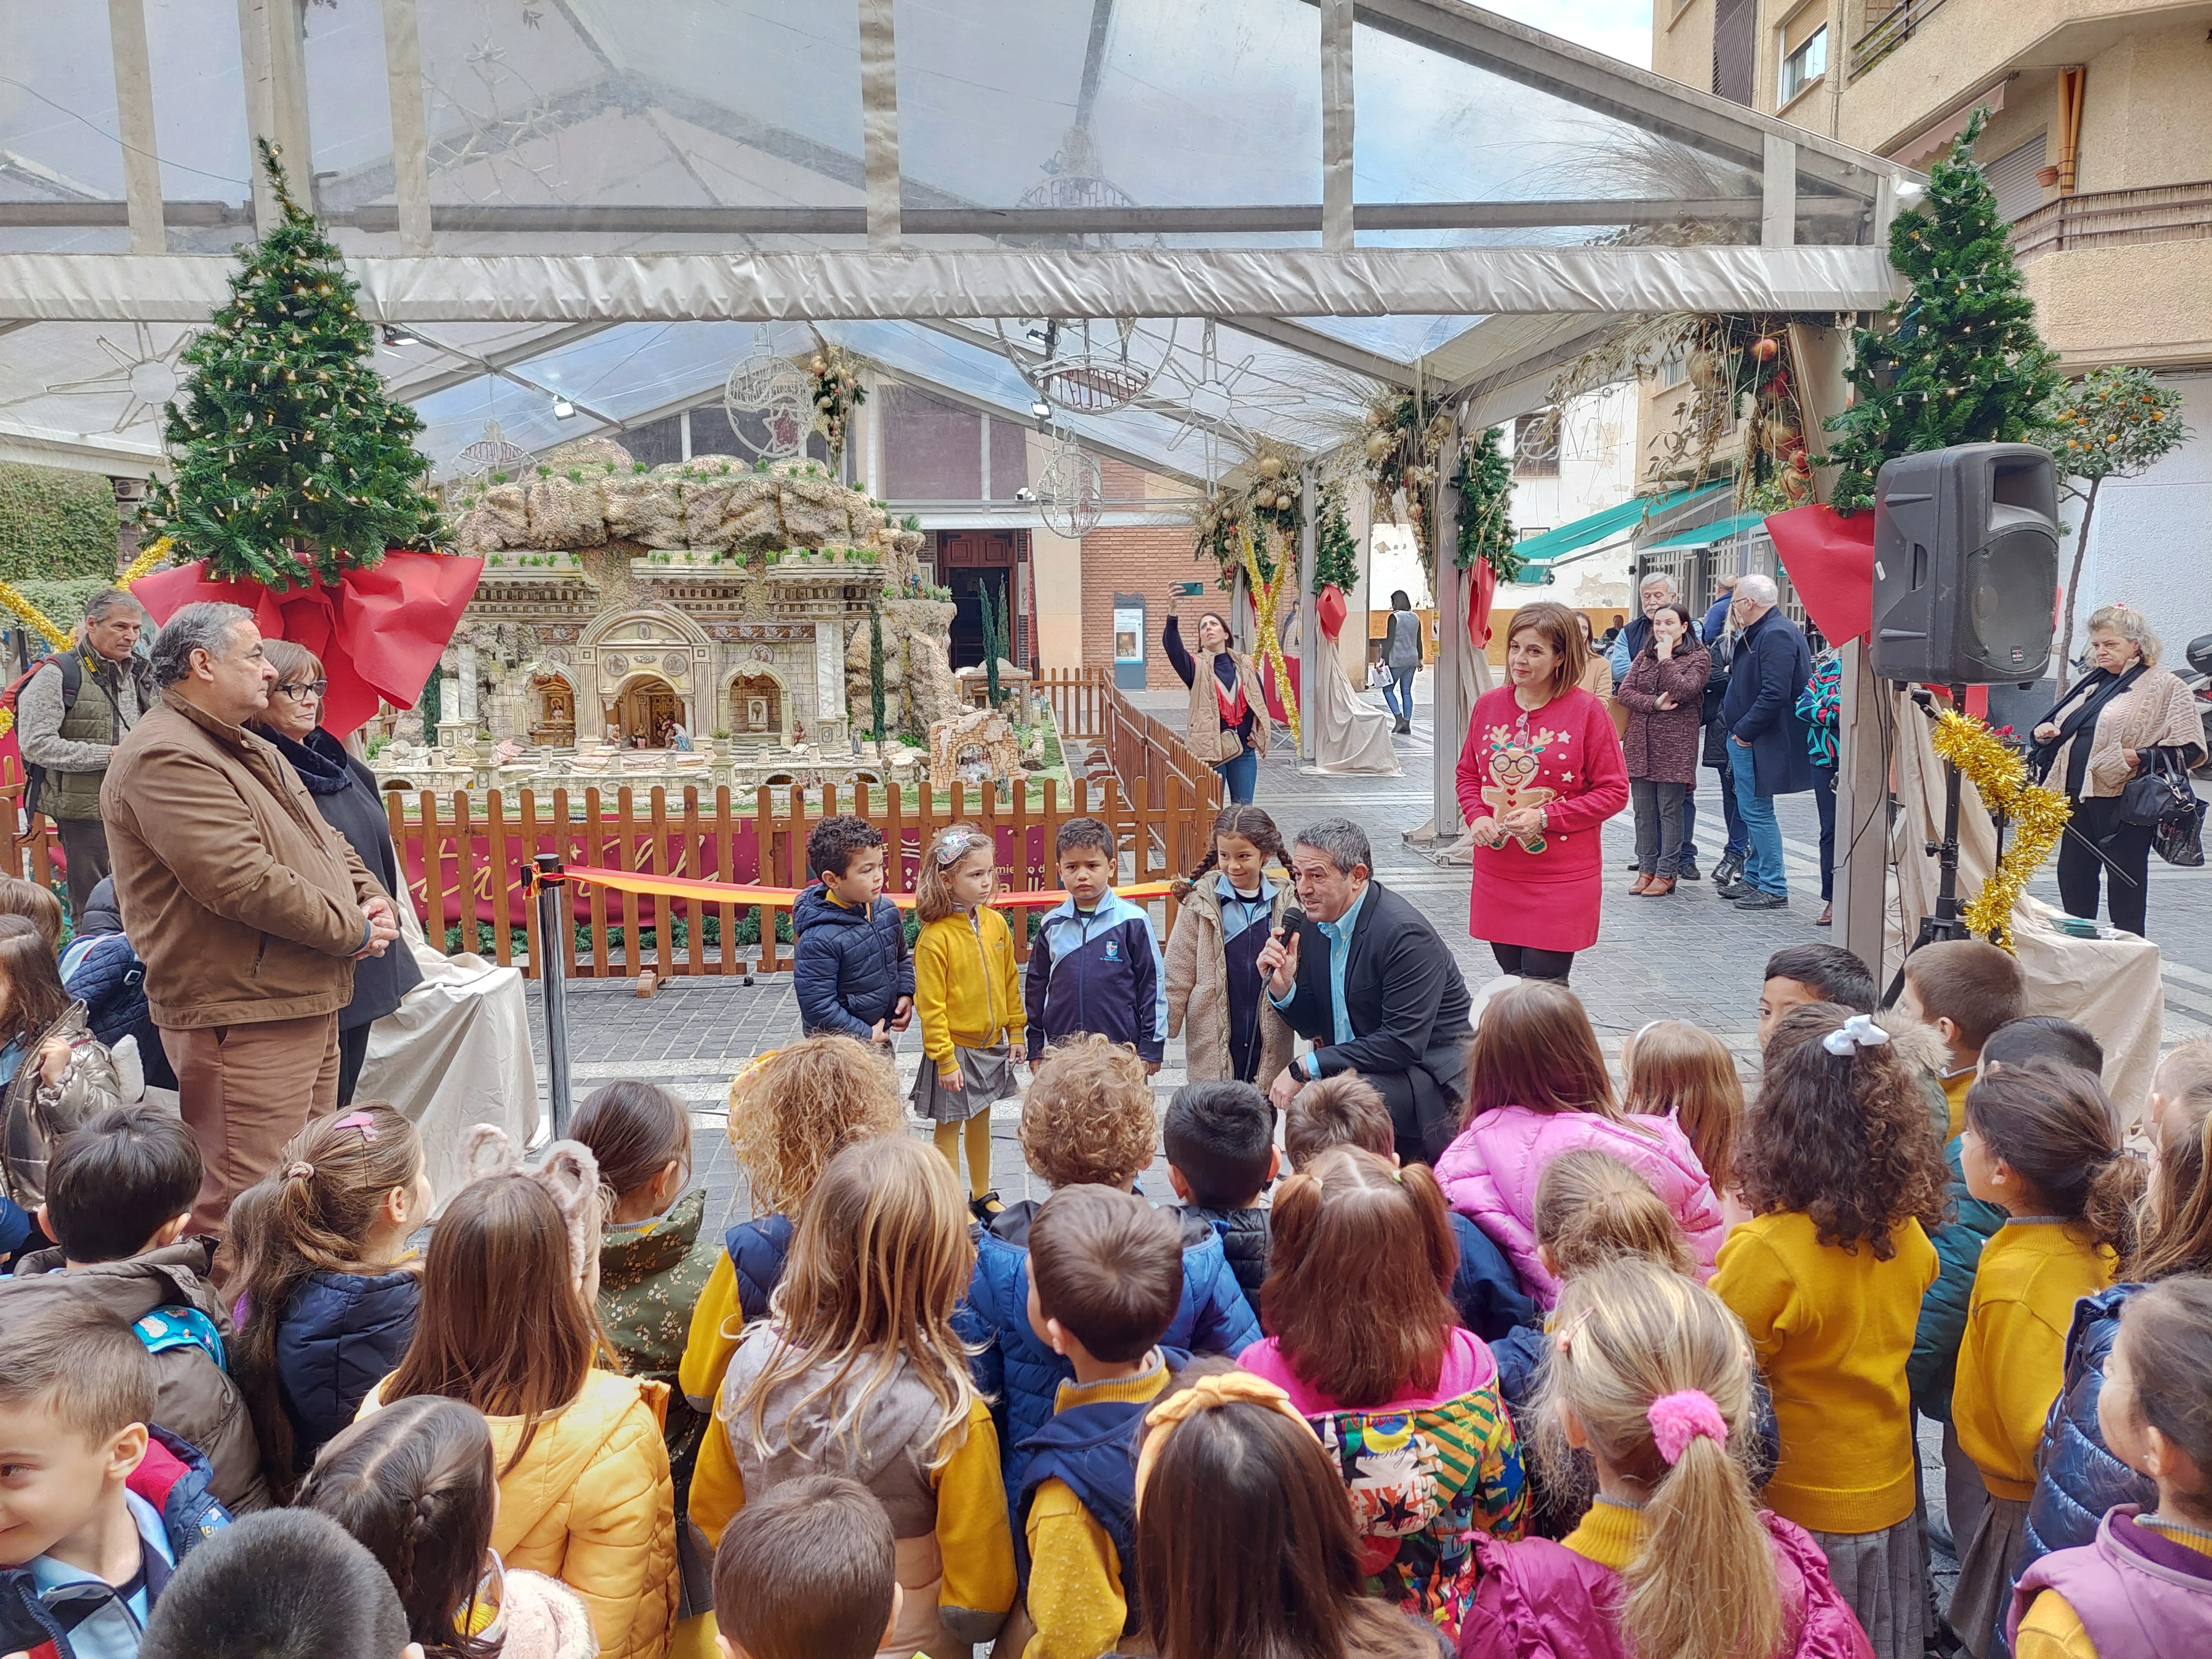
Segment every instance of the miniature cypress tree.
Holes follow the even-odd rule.
[[[2042,409],[2059,386],[2056,356],[2044,345],[1991,190],[1972,151],[1989,114],[1978,109],[1932,174],[1924,206],[1898,216],[1890,230],[1890,260],[1912,283],[1909,299],[1889,308],[1886,328],[1856,334],[1852,404],[1826,424],[1838,437],[1826,459],[1842,465],[1832,505],[1845,513],[1872,505],[1875,477],[1883,462],[1897,457],[1973,441],[2039,441]]]
[[[886,708],[885,665],[880,599],[871,605],[870,621],[869,683],[873,741],[879,745],[884,742]]]
[[[277,148],[264,139],[258,148],[283,218],[258,244],[241,251],[241,266],[230,279],[233,297],[181,356],[191,373],[181,398],[165,406],[164,438],[177,458],[173,480],[152,485],[143,518],[150,532],[171,535],[180,556],[204,559],[210,576],[254,579],[275,589],[334,583],[349,569],[374,568],[391,547],[434,548],[443,531],[438,507],[415,488],[430,465],[412,446],[423,424],[410,408],[389,398],[370,358],[374,347],[337,249],[291,194]]]

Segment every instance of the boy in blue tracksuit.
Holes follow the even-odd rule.
[[[1060,878],[1070,898],[1047,914],[1031,945],[1024,989],[1030,1061],[1034,1066],[1049,1043],[1091,1032],[1133,1048],[1152,1073],[1158,1070],[1166,1042],[1168,1018],[1162,956],[1147,911],[1112,891],[1118,860],[1111,830],[1096,818],[1078,817],[1061,825],[1054,842]]]

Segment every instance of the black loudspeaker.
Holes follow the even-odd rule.
[[[2051,656],[2057,583],[2059,531],[2056,473],[2049,452],[2033,445],[1980,443],[1904,456],[1884,464],[1877,477],[1870,665],[1877,678],[1933,684],[2027,682],[2041,678]]]

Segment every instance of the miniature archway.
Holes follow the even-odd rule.
[[[668,734],[675,725],[690,725],[687,702],[666,677],[656,672],[640,671],[624,677],[606,700],[605,715],[614,740],[624,747],[666,748]]]
[[[739,664],[724,678],[717,711],[733,741],[771,744],[787,747],[792,740],[792,720],[795,713],[787,681],[768,660],[757,659]]]

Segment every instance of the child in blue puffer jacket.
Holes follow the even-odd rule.
[[[324,1444],[350,1424],[370,1389],[395,1367],[412,1339],[420,1294],[420,1264],[408,1260],[408,1237],[428,1220],[434,1198],[416,1126],[390,1105],[373,1103],[315,1120],[291,1140],[269,1174],[241,1199],[249,1224],[233,1223],[244,1293],[234,1362],[253,1416],[270,1486],[286,1501]]]
[[[801,892],[794,907],[793,987],[807,1034],[837,1034],[885,1044],[911,1024],[916,972],[897,907],[883,895],[886,855],[883,834],[857,817],[836,816],[823,819],[808,836],[807,860],[817,879]]]
[[[1091,1182],[1129,1192],[1156,1152],[1157,1122],[1146,1063],[1131,1049],[1092,1034],[1055,1046],[1036,1069],[1021,1113],[1020,1139],[1028,1164],[1054,1188]],[[1046,1345],[1029,1322],[1028,1233],[1040,1204],[1028,1200],[1008,1206],[977,1229],[977,1261],[968,1300],[953,1322],[963,1339],[982,1350],[970,1362],[977,1389],[994,1401],[1010,1501],[1021,1489],[1028,1460],[1021,1444],[1052,1419],[1060,1386],[1074,1376],[1069,1362]],[[1186,1216],[1182,1221],[1183,1285],[1181,1305],[1158,1346],[1187,1352],[1232,1355],[1261,1338],[1260,1328],[1225,1256],[1219,1237],[1204,1219]]]

